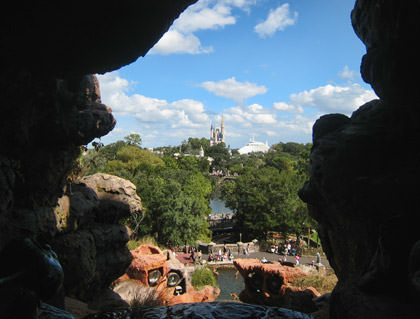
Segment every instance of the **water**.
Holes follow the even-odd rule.
[[[221,291],[216,301],[232,301],[235,299],[229,294],[233,293],[239,296],[240,292],[244,289],[244,283],[243,278],[238,272],[237,277],[235,277],[236,269],[228,269],[220,268],[216,270],[219,274],[217,279],[218,285]]]
[[[212,214],[219,214],[229,212],[232,210],[226,207],[224,202],[217,198],[215,199],[211,199],[210,202],[210,207],[212,210]]]
[[[221,291],[216,301],[232,301],[235,299],[229,294],[233,293],[239,296],[240,292],[244,289],[244,282],[242,276],[238,273],[236,279],[235,275],[237,271],[235,268],[218,268],[217,271],[219,274],[217,281],[219,287]],[[210,201],[210,206],[212,210],[212,214],[220,214],[232,211],[228,208],[227,208],[222,200],[217,198]]]

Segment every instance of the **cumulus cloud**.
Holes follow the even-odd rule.
[[[359,73],[353,70],[349,70],[351,69],[346,65],[343,69],[339,74],[339,75],[342,79],[349,80],[354,80],[355,78],[358,74]]]
[[[187,10],[181,16],[174,24],[174,29],[185,33],[194,32],[200,30],[214,30],[220,28],[222,28],[227,25],[231,25],[236,23],[236,18],[231,15],[231,7],[224,4],[218,3],[212,7],[204,6],[203,8],[202,5],[197,9],[193,7]]]
[[[377,97],[373,91],[365,89],[360,84],[355,83],[348,86],[338,86],[328,85],[319,87],[315,89],[307,90],[290,96],[290,104],[299,107],[310,107],[315,108],[324,113],[336,113],[334,112],[343,113],[349,115],[360,106],[365,103],[376,98]]]
[[[156,127],[156,125],[169,129],[171,128],[184,129],[204,128],[208,130],[207,125],[210,121],[203,104],[199,101],[188,99],[183,99],[172,102],[169,102],[164,99],[149,97],[139,94],[135,94],[129,95],[130,83],[126,80],[120,77],[116,71],[102,75],[98,75],[102,96],[102,101],[113,109],[113,113],[117,116],[128,116],[136,119],[146,127]]]
[[[177,53],[196,54],[209,53],[214,51],[213,46],[203,46],[199,38],[193,33],[202,30],[217,30],[236,23],[237,17],[231,13],[234,8],[240,9],[245,11],[249,11],[251,6],[255,4],[258,0],[201,0],[189,7],[188,7],[174,23],[169,30],[150,51],[150,54],[160,54],[165,55]]]
[[[303,107],[301,106],[297,106],[283,102],[275,102],[273,105],[274,109],[281,111],[288,112],[294,114],[300,114],[304,112]]]
[[[348,115],[358,107],[376,97],[373,91],[364,88],[358,84],[350,84],[346,86],[326,85],[292,94],[288,101],[280,101],[273,103],[271,107],[261,104],[236,105],[223,110],[226,132],[227,142],[234,147],[239,147],[245,144],[249,137],[255,135],[256,139],[263,142],[267,139],[271,142],[286,141],[308,142],[311,138],[312,127],[316,119],[324,113],[343,113]],[[215,123],[220,123],[221,116],[207,110],[201,101],[186,98],[173,101],[169,101],[156,97],[150,97],[139,94],[130,94],[134,83],[120,77],[116,71],[98,76],[101,88],[103,102],[112,107],[117,119],[117,125],[130,118],[129,124],[117,127],[112,134],[120,139],[131,131],[139,132],[143,139],[145,146],[177,145],[184,139],[188,137],[208,137],[209,126],[213,118]],[[200,85],[217,95],[234,100],[240,98],[242,102],[247,98],[259,94],[263,94],[268,90],[263,86],[247,82],[240,82],[233,78],[217,82],[205,82]]]
[[[227,113],[224,113],[226,120],[230,120],[235,123],[248,123],[247,127],[254,125],[267,125],[265,124],[271,125],[276,123],[276,114],[272,110],[266,109],[262,106],[257,104],[253,104],[244,108],[242,107],[233,107],[229,109]]]
[[[267,108],[258,104],[254,104],[244,107],[235,106],[224,110],[224,114],[226,134],[230,143],[239,147],[244,145],[249,137],[254,136],[257,141],[262,141],[269,140],[270,142],[289,141],[307,142],[310,141],[313,124],[319,115],[306,116],[293,114],[294,115],[279,117],[277,111],[273,108]]]
[[[207,47],[203,46],[200,41],[194,34],[190,33],[185,34],[173,29],[164,34],[160,41],[154,46],[150,52],[152,54],[159,54],[166,55],[180,53],[195,54],[208,53],[213,52],[213,48],[211,46]]]
[[[267,91],[267,87],[253,83],[247,82],[239,82],[233,77],[228,79],[219,81],[218,82],[208,81],[201,83],[200,86],[204,88],[208,91],[218,96],[223,97],[234,100],[237,104],[242,105],[245,99],[261,94],[265,94]]]
[[[275,10],[271,9],[268,15],[266,20],[258,24],[254,28],[255,32],[262,38],[273,36],[277,31],[283,31],[286,27],[294,25],[296,22],[298,17],[298,13],[296,11],[291,14],[290,9],[288,2],[275,9]]]

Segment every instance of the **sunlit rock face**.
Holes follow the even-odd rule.
[[[143,208],[134,184],[127,180],[107,174],[98,173],[93,175],[83,177],[79,183],[73,183],[69,185],[68,190],[59,200],[59,204],[54,210],[58,231],[51,243],[59,258],[66,274],[64,282],[65,294],[85,301],[91,300],[94,295],[108,288],[113,281],[124,273],[131,262],[132,257],[126,245],[129,239],[127,227],[121,224],[120,220],[135,214],[143,214]]]
[[[239,297],[244,302],[255,304],[278,306],[308,313],[314,312],[318,309],[312,299],[321,295],[315,289],[310,287],[305,290],[289,285],[297,278],[309,275],[298,267],[288,266],[284,266],[278,263],[262,263],[257,259],[235,259],[234,264],[244,279],[245,286]]]
[[[370,1],[358,0],[352,13],[352,22],[356,32],[366,45],[368,51],[362,60],[361,70],[363,78],[370,83],[380,98],[362,106],[349,117],[338,114],[332,114],[321,117],[313,126],[313,148],[311,152],[311,177],[300,193],[302,199],[308,203],[310,214],[319,222],[321,240],[329,260],[339,279],[331,298],[331,318],[410,318],[418,312],[419,288],[417,279],[420,269],[418,243],[420,236],[416,219],[418,215],[417,200],[420,196],[420,189],[417,184],[420,175],[418,139],[420,131],[420,112],[415,82],[407,80],[410,74],[417,74],[420,64],[411,46],[413,36],[420,33],[420,24],[416,14],[420,8],[420,2],[380,1]],[[398,281],[392,279],[397,273]]]
[[[214,301],[220,293],[220,289],[216,287],[206,286],[200,290],[195,290],[191,283],[191,278],[194,271],[194,267],[188,267],[183,264],[168,251],[164,253],[156,246],[148,245],[142,245],[131,251],[133,259],[125,274],[117,280],[118,283],[131,282],[130,286],[139,285],[143,287],[151,287],[155,290],[161,305],[173,305],[181,303],[208,302]],[[125,294],[120,297],[130,304],[141,299],[137,297],[132,301],[133,295]]]

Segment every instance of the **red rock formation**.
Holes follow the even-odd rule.
[[[213,302],[217,298],[220,293],[220,289],[216,287],[217,288],[210,286],[206,286],[202,289],[197,291],[191,286],[187,288],[188,293],[176,296],[172,298],[168,301],[168,305],[172,306],[173,305],[183,303],[207,302]]]
[[[321,295],[315,289],[311,287],[305,290],[295,287],[289,285],[297,278],[305,276],[308,274],[298,267],[292,267],[284,266],[278,263],[262,263],[257,259],[237,259],[233,262],[235,266],[244,278],[245,288],[241,293],[239,297],[243,302],[284,307],[305,312],[311,312],[316,310],[316,306],[312,301],[313,298]]]
[[[161,276],[159,280],[152,286],[158,286],[166,282],[166,276],[168,272],[168,268],[166,264],[167,257],[163,254],[159,248],[154,246],[148,245],[142,245],[131,251],[133,259],[127,271],[127,275],[132,279],[138,280],[145,285],[149,286],[149,277],[148,275],[150,271],[157,270],[161,271]]]
[[[117,281],[118,282],[129,280],[133,280],[138,282],[138,284],[155,288],[161,300],[168,305],[173,305],[181,303],[206,302],[211,302],[215,300],[220,293],[220,289],[215,287],[207,286],[203,290],[196,291],[191,284],[191,274],[194,268],[192,267],[186,267],[180,261],[175,258],[168,259],[167,255],[165,254],[157,247],[149,245],[142,245],[131,251],[133,259],[125,275],[121,276]],[[150,273],[160,271],[160,278],[154,282],[150,283]],[[174,273],[180,278],[176,284],[171,284],[168,280],[169,276]],[[170,253],[169,257],[174,257]]]

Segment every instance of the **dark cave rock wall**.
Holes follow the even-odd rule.
[[[419,241],[417,200],[420,196],[420,190],[417,184],[420,177],[420,151],[418,147],[418,138],[420,131],[420,112],[416,84],[407,80],[412,72],[417,73],[420,67],[418,58],[413,59],[413,50],[409,48],[409,40],[420,31],[420,24],[417,15],[420,9],[420,1],[403,2],[395,1],[364,1],[358,0],[352,13],[352,23],[358,35],[366,44],[367,52],[362,61],[361,70],[363,78],[370,83],[381,99],[367,103],[354,112],[350,118],[339,114],[332,114],[321,117],[313,126],[313,147],[311,153],[311,177],[299,194],[307,202],[310,213],[320,223],[320,236],[329,261],[340,279],[331,297],[331,318],[408,318],[416,312],[420,283],[415,278],[420,271],[420,264],[412,260],[420,260],[419,252],[414,248]]]
[[[138,318],[180,319],[189,318],[216,319],[214,318],[222,319],[226,318],[233,319],[263,319],[267,318],[284,319],[312,319],[310,315],[287,309],[276,307],[272,307],[233,302],[204,302],[200,303],[184,303],[173,306],[145,307],[133,307],[117,311],[102,313],[98,313],[86,316],[85,319],[109,319],[113,318],[117,319]]]
[[[418,0],[411,1],[357,0],[351,15],[353,27],[356,33],[366,46],[367,52],[362,60],[361,73],[364,80],[371,84],[377,95],[383,99],[409,103],[414,96],[418,86],[416,81],[411,81],[412,76],[420,71],[420,65],[414,43],[420,31],[420,26],[418,22],[418,17],[420,13],[420,5]]]
[[[90,75],[64,80],[27,77],[23,82],[10,84],[4,99],[11,102],[3,106],[6,116],[0,128],[0,132],[3,148],[2,175],[0,188],[3,207],[0,218],[0,227],[4,230],[0,235],[0,250],[8,239],[15,237],[42,235],[47,240],[56,234],[53,209],[62,193],[74,161],[80,153],[80,145],[85,145],[93,139],[109,132],[116,124],[109,107],[101,104],[96,78]]]
[[[2,52],[3,61],[12,62],[16,61],[20,67],[33,73],[49,74],[55,77],[65,77],[69,75],[81,75],[108,72],[133,62],[140,56],[144,56],[169,28],[174,20],[190,5],[198,0],[158,0],[150,1],[124,0],[108,2],[95,0],[89,1],[74,0],[65,2],[61,1],[50,2],[46,1],[27,1],[12,3],[0,13],[0,23],[4,45]]]
[[[101,103],[96,78],[85,74],[110,71],[133,61],[147,52],[168,29],[172,22],[194,0],[124,1],[111,3],[100,1],[83,2],[78,1],[49,3],[36,1],[27,1],[23,3],[13,3],[0,13],[2,50],[0,54],[2,109],[4,115],[0,121],[0,139],[2,143],[0,154],[0,230],[0,250],[10,238],[38,234],[36,230],[20,229],[20,225],[12,222],[16,217],[13,211],[41,211],[37,216],[41,219],[42,211],[47,211],[49,221],[53,215],[51,208],[55,206],[71,169],[73,160],[80,154],[79,146],[89,143],[93,138],[103,136],[116,125],[110,109]],[[95,18],[95,28],[90,28]]]
[[[113,129],[115,122],[110,108],[101,103],[98,82],[92,74],[111,71],[134,61],[140,56],[144,56],[167,30],[173,22],[194,0],[163,0],[147,1],[125,0],[111,2],[89,1],[54,2],[34,1],[12,2],[0,12],[0,39],[2,46],[0,53],[0,67],[2,74],[0,81],[1,102],[0,135],[1,146],[0,155],[0,252],[15,239],[31,238],[36,240],[33,246],[35,251],[47,243],[58,247],[61,242],[71,252],[65,257],[60,253],[68,272],[63,275],[68,278],[74,266],[74,274],[83,273],[80,285],[85,284],[95,287],[102,287],[120,275],[122,269],[129,265],[128,251],[124,244],[128,237],[126,231],[109,221],[110,215],[98,221],[96,212],[83,212],[80,216],[74,213],[68,221],[64,215],[60,223],[56,223],[56,214],[67,205],[64,201],[56,208],[59,199],[64,193],[75,159],[80,155],[80,146],[85,145],[95,138],[103,136]],[[31,300],[25,300],[10,292],[6,302],[0,297],[0,307],[7,313],[20,309],[35,318],[40,296],[31,290],[30,283],[19,282],[12,291],[27,292]],[[96,245],[96,241],[104,239],[113,241],[117,237],[107,256],[104,252],[106,245]],[[84,198],[86,194],[79,194],[79,198],[73,198],[73,209]],[[8,269],[18,260],[2,260],[2,264]],[[79,241],[79,247],[67,246],[72,236]],[[79,225],[93,223],[95,230],[82,229]],[[83,290],[79,287],[71,287],[85,295],[89,289]],[[30,258],[25,261],[25,267],[30,269],[32,265]],[[87,250],[97,252],[94,257]],[[6,288],[2,284],[0,296]],[[2,272],[2,276],[8,276],[12,274]],[[88,275],[92,279],[84,282]]]
[[[147,52],[169,28],[172,23],[194,0],[171,0],[143,1],[123,0],[118,2],[88,1],[56,2],[28,1],[12,3],[0,13],[1,40],[0,65],[2,72],[0,87],[2,98],[1,108],[4,115],[0,120],[0,138],[2,145],[0,155],[0,251],[8,240],[15,237],[45,235],[47,242],[54,234],[54,230],[47,234],[39,229],[22,229],[14,212],[35,212],[36,220],[45,218],[52,221],[53,209],[61,195],[73,162],[80,153],[80,145],[85,145],[95,138],[106,134],[116,125],[110,108],[100,103],[99,91],[95,77],[87,74],[108,72],[132,62]]]

